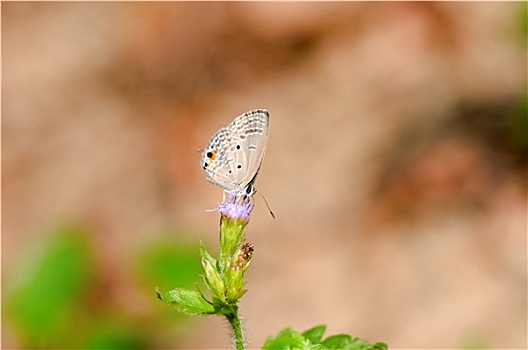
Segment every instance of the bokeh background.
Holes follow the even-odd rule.
[[[527,103],[527,8],[525,3],[280,3],[242,2],[188,3],[2,2],[2,342],[4,348],[222,348],[230,347],[222,319],[211,317],[186,318],[156,299],[154,288],[191,287],[200,281],[199,240],[215,252],[218,234],[218,214],[204,211],[217,205],[223,192],[205,181],[199,163],[201,149],[216,130],[247,110],[266,107],[272,116],[269,144],[257,184],[278,218],[273,221],[259,196],[246,233],[255,250],[241,309],[251,347],[259,348],[267,337],[288,326],[300,331],[327,323],[327,334],[347,333],[398,348],[527,348]]]

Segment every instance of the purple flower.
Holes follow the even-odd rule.
[[[254,206],[250,196],[244,195],[240,196],[230,193],[228,199],[223,202],[219,204],[218,209],[220,213],[230,219],[235,220],[241,220],[247,222],[250,220],[250,214]]]

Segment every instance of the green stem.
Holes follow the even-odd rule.
[[[232,327],[233,331],[233,335],[235,344],[235,350],[245,350],[245,344],[243,332],[242,327],[239,316],[238,308],[234,307],[236,308],[232,312],[225,314],[225,316]]]

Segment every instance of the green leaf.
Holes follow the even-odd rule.
[[[304,350],[316,349],[319,347],[313,347],[309,340],[304,337],[299,333],[290,329],[291,328],[286,328],[279,333],[275,339],[271,337],[268,338],[263,347],[263,349],[270,350],[291,350],[295,349]]]
[[[158,298],[162,300],[163,302],[177,306],[180,310],[186,314],[190,315],[209,314],[214,314],[215,310],[212,304],[206,299],[203,296],[200,292],[192,290],[182,289],[176,289],[170,291],[164,295],[160,292],[156,291]]]
[[[201,271],[200,257],[196,249],[196,245],[188,242],[183,239],[170,239],[147,247],[140,257],[135,265],[135,273],[143,286],[151,293],[153,285],[165,290],[173,289],[176,286],[186,288],[191,288],[200,281],[199,275]],[[181,233],[180,236],[185,236]]]
[[[301,334],[288,328],[281,331],[276,338],[269,337],[263,347],[263,349],[311,349],[317,349],[324,350],[329,349],[350,350],[354,349],[363,350],[387,350],[388,348],[386,344],[379,342],[372,345],[365,340],[360,338],[353,338],[349,335],[345,334],[339,334],[328,337],[321,343],[322,337],[326,329],[326,325],[321,325],[312,328]]]
[[[319,344],[326,329],[326,325],[321,325],[312,328],[302,333],[302,337],[303,336],[307,339],[313,344]]]
[[[115,315],[106,315],[99,318],[94,326],[91,330],[86,342],[79,348],[88,349],[145,349],[149,348],[149,341],[148,336],[143,327],[137,327],[134,321],[124,315],[119,314]]]
[[[63,347],[75,347],[82,334],[77,331],[80,324],[71,323],[71,319],[77,317],[79,310],[79,306],[92,286],[94,274],[90,245],[88,241],[88,234],[83,228],[73,225],[59,227],[44,243],[40,254],[34,254],[21,265],[21,270],[17,270],[18,277],[22,276],[21,282],[8,294],[5,310],[7,315],[8,322],[18,329],[22,340],[28,348],[37,347],[57,347],[57,339],[61,339]]]
[[[337,334],[339,335],[334,335],[327,338],[323,341],[322,345],[329,349],[352,350],[387,350],[387,345],[383,343],[379,342],[373,345],[367,341],[363,339],[357,337],[353,338],[346,334]]]
[[[326,338],[322,343],[322,345],[329,349],[353,349],[349,346],[352,340],[351,336],[344,334],[337,334],[339,335],[334,335]]]
[[[378,350],[388,350],[388,345],[382,342],[377,342],[373,345],[373,349]]]
[[[374,344],[371,344],[367,341],[363,339],[357,337],[352,339],[348,348],[348,349],[352,349],[373,350],[387,350],[388,348],[386,344],[381,342],[378,342]]]

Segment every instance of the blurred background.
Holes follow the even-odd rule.
[[[155,288],[191,287],[200,282],[199,240],[215,253],[218,239],[218,213],[205,212],[221,200],[222,190],[204,181],[199,152],[216,130],[254,107],[270,110],[270,139],[257,185],[278,218],[273,221],[259,195],[246,233],[255,250],[241,307],[250,346],[258,349],[269,336],[288,326],[300,331],[327,323],[327,334],[347,333],[398,348],[526,348],[527,330],[527,65],[527,6],[523,2],[449,3],[283,3],[239,2],[191,3],[3,2],[2,9],[2,343],[5,348],[230,348],[223,320],[212,317],[188,318],[156,299]]]

